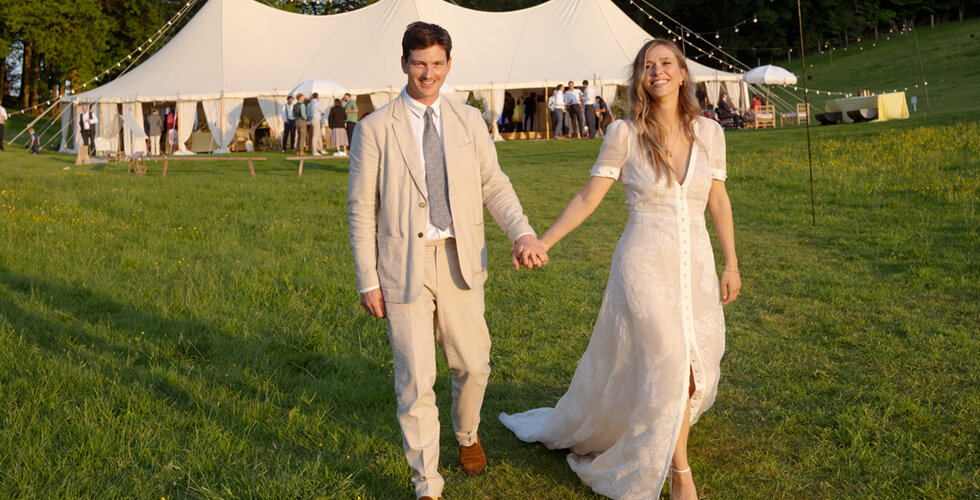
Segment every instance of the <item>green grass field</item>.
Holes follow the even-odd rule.
[[[366,317],[357,302],[345,220],[347,165],[342,159],[306,163],[303,177],[277,152],[257,164],[255,180],[240,163],[176,162],[165,179],[155,163],[146,177],[127,175],[122,163],[73,167],[74,157],[49,153],[34,157],[11,145],[0,156],[0,401],[0,498],[412,498],[394,410],[390,354],[383,322]],[[744,289],[738,301],[727,307],[727,348],[717,402],[692,430],[689,455],[702,498],[976,498],[980,491],[980,261],[980,163],[980,104],[970,102],[903,121],[812,128],[816,225],[812,225],[804,128],[728,132],[729,182]],[[459,470],[449,422],[449,376],[442,361],[437,388],[443,423],[442,464],[447,498],[596,498],[568,469],[563,453],[520,442],[497,422],[496,414],[553,404],[564,391],[589,338],[618,236],[627,220],[621,188],[615,187],[594,216],[552,250],[550,266],[534,272],[509,268],[509,245],[501,230],[488,229],[491,277],[487,285],[487,318],[494,344],[481,436],[491,463],[486,475],[468,479]],[[499,143],[500,159],[536,229],[543,232],[586,179],[600,141]],[[980,52],[974,51],[961,71],[975,71]],[[971,23],[942,27],[954,36]],[[976,83],[959,95],[979,95]]]

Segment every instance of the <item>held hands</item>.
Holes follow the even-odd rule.
[[[377,318],[384,318],[386,314],[384,298],[380,287],[360,294],[361,304],[368,313]]]
[[[512,256],[512,262],[515,268],[519,270],[522,265],[527,268],[532,269],[542,267],[548,263],[547,248],[541,241],[531,234],[527,234],[520,237],[515,243],[511,250]]]
[[[741,282],[740,275],[737,270],[729,270],[727,269],[722,272],[721,283],[722,305],[724,306],[731,303],[738,297],[741,287]]]

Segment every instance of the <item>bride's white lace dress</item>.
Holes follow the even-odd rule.
[[[692,372],[697,386],[691,400],[691,424],[711,405],[716,395],[725,329],[717,274],[704,215],[712,179],[726,179],[724,134],[718,123],[699,117],[694,124],[695,140],[684,180],[659,177],[640,150],[631,124],[620,120],[610,125],[591,175],[622,179],[630,218],[613,256],[609,278],[593,334],[568,389],[554,408],[540,408],[514,415],[500,414],[500,421],[525,442],[541,442],[551,449],[569,449],[568,464],[597,493],[617,499],[657,498],[660,494],[680,428]]]

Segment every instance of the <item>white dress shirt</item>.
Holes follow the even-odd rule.
[[[577,89],[572,91],[568,91],[564,92],[564,103],[566,107],[577,104],[581,104],[581,100],[577,92]]]
[[[555,100],[555,108],[553,109],[560,110],[565,110],[565,99],[564,95],[565,93],[561,91],[557,91],[554,96]]]
[[[1,104],[0,107],[0,124],[3,124],[8,117],[7,113],[5,109]]]
[[[410,112],[410,121],[416,137],[420,158],[420,164],[424,166],[422,172],[423,174],[422,185],[426,187],[425,174],[425,162],[423,148],[423,139],[425,127],[425,121],[424,116],[427,106],[410,97],[404,88],[402,93],[408,104],[408,108]],[[451,223],[444,231],[432,225],[427,213],[426,221],[427,219],[426,237],[428,241],[436,241],[456,236]],[[433,109],[433,123],[441,141],[442,139],[441,106],[441,94],[430,107]],[[428,205],[425,210],[428,212]],[[428,198],[427,192],[425,197]]]
[[[317,99],[312,99],[308,105],[308,114],[311,120],[315,122],[320,122],[322,115],[322,110]]]
[[[595,105],[595,101],[596,91],[594,86],[588,84],[585,88],[583,99],[583,105]]]

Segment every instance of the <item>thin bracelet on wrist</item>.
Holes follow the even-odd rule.
[[[731,272],[737,274],[739,274],[739,271],[736,270],[724,269],[723,272]]]

